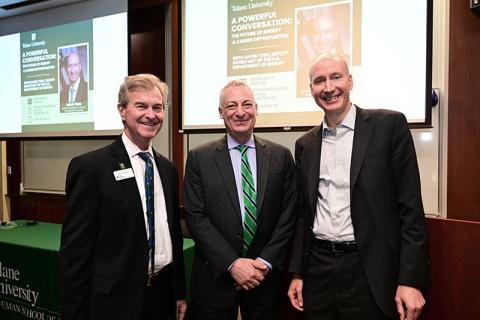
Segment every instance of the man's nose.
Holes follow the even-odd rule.
[[[324,92],[325,91],[330,92],[335,90],[335,88],[333,84],[330,80],[327,79],[325,82]]]
[[[145,109],[145,116],[149,118],[150,119],[156,118],[154,117],[156,116],[154,111],[152,107],[149,107]]]
[[[244,107],[242,105],[238,105],[236,113],[238,117],[239,116],[242,117],[245,113]]]

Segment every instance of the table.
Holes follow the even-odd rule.
[[[60,245],[61,224],[56,224],[39,222],[31,226],[26,220],[18,220],[13,222],[18,226],[10,229],[0,229],[0,319],[15,320],[20,319],[44,319],[53,320],[62,319],[59,310],[58,283],[58,253]],[[186,270],[187,288],[188,293],[191,270],[193,258],[194,244],[193,240],[185,238],[183,246]]]

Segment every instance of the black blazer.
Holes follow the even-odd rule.
[[[195,241],[195,253],[192,271],[191,288],[192,301],[211,306],[227,306],[232,304],[236,298],[237,292],[234,287],[234,281],[227,270],[237,258],[242,257],[243,228],[240,207],[232,164],[225,135],[222,139],[204,145],[190,151],[187,158],[184,188],[184,204],[187,226]],[[247,257],[254,259],[259,257],[273,264],[273,270],[266,277],[279,273],[283,266],[287,244],[293,231],[296,194],[294,183],[293,159],[289,150],[281,146],[255,136],[257,169],[257,231]],[[273,286],[275,281],[265,281],[262,285],[269,283]]]
[[[134,177],[116,181],[113,172],[123,167],[131,168],[131,163],[120,136],[110,145],[98,150],[74,158],[69,165],[66,182],[67,209],[62,230],[60,254],[60,295],[61,307],[64,319],[140,319],[147,279],[148,257],[148,243],[140,194]],[[161,289],[171,288],[171,314],[175,315],[175,300],[185,298],[185,289],[182,236],[180,225],[178,207],[178,174],[174,165],[155,151],[154,156],[164,190],[169,228],[172,242],[174,274],[170,283],[159,283]]]
[[[402,113],[385,110],[365,110],[357,106],[350,175],[351,201],[351,215],[354,233],[362,263],[372,292],[380,308],[391,317],[396,316],[395,295],[398,283],[423,289],[429,285],[427,240],[418,166],[413,142],[406,119]],[[322,135],[322,126],[317,126],[309,131],[296,142],[295,153],[297,180],[299,195],[300,216],[296,231],[290,271],[301,275],[308,264],[317,199]]]

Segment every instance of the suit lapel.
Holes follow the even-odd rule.
[[[317,132],[313,136],[311,140],[305,145],[305,149],[302,154],[312,155],[308,157],[309,160],[308,167],[306,172],[310,172],[308,187],[308,192],[311,210],[312,214],[311,219],[312,224],[315,216],[316,206],[318,199],[319,175],[321,154],[322,138],[323,124],[318,127]]]
[[[355,123],[354,136],[352,152],[351,166],[350,173],[350,195],[352,198],[353,191],[355,187],[360,171],[370,140],[373,128],[369,118],[370,118],[367,112],[360,108],[356,107],[357,108],[356,112],[357,112]]]
[[[143,208],[141,199],[136,181],[137,180],[133,177],[122,180],[116,182],[121,186],[123,193],[119,197],[126,199],[128,199],[130,210],[135,216],[135,220],[139,228],[144,234],[146,239],[147,237],[144,216]],[[111,150],[113,171],[120,170],[122,164],[127,168],[132,168],[131,162],[128,156],[128,154],[120,137],[118,137],[115,142],[111,145],[112,149]]]
[[[214,159],[219,173],[222,178],[223,182],[231,201],[236,214],[240,222],[242,221],[241,210],[240,212],[239,202],[234,173],[229,152],[227,145],[227,140],[225,136],[217,142]]]
[[[265,196],[265,192],[268,180],[269,172],[270,154],[270,150],[266,144],[262,139],[255,137],[256,148],[257,174],[257,188],[256,192],[257,196],[257,220],[259,221],[260,214],[262,206],[263,201]]]

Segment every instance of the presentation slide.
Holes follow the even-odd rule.
[[[183,0],[183,129],[207,129],[224,127],[218,113],[219,90],[230,80],[237,79],[246,81],[254,92],[258,105],[257,127],[281,127],[312,126],[321,123],[323,114],[310,95],[309,67],[321,53],[338,53],[348,62],[354,85],[351,97],[352,102],[364,108],[385,108],[404,112],[411,123],[426,123],[427,96],[430,92],[431,75],[427,73],[427,38],[427,0],[407,0],[394,3],[382,0],[305,0],[291,1],[269,0],[213,0],[208,2]]]
[[[96,130],[113,130],[122,128],[122,124],[116,108],[118,89],[123,79],[128,73],[128,48],[127,13],[113,15],[0,37],[0,46],[2,50],[0,61],[0,66],[6,85],[0,87],[0,95],[4,101],[0,106],[2,113],[0,120],[0,135],[4,137],[13,136],[50,136],[99,134]]]

